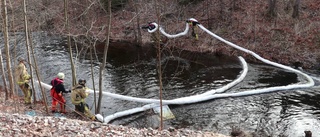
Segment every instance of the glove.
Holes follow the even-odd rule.
[[[29,83],[29,80],[26,80],[23,82],[28,83]]]
[[[30,80],[31,79],[31,75],[27,74],[25,74],[24,76],[23,74],[23,79]]]
[[[68,94],[71,93],[71,90],[65,90],[65,92],[63,92]]]

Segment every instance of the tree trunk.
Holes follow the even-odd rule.
[[[275,12],[276,8],[276,0],[269,0],[269,5],[268,3],[269,6],[268,11],[268,15],[271,17],[275,17],[276,15],[276,10]]]
[[[15,57],[12,59],[16,60],[17,43],[16,30],[15,28],[14,30],[15,25],[14,18],[15,18],[15,14],[14,10],[11,10],[12,21],[11,24],[11,31],[13,32],[14,36],[14,42],[15,40],[14,45],[13,57]],[[15,110],[16,113],[19,109],[20,104],[19,106],[18,103],[16,103],[14,104]],[[20,99],[15,97],[14,98],[13,100],[16,102],[20,102],[18,100]],[[14,86],[16,92],[17,90],[18,92],[18,88],[19,88],[17,84]],[[13,75],[13,79],[15,79],[15,75]],[[13,66],[16,66],[15,61]],[[7,86],[6,88],[8,89]],[[15,92],[14,93],[15,95]]]
[[[104,72],[106,64],[108,50],[109,44],[109,39],[111,27],[111,0],[108,0],[108,11],[109,15],[108,20],[108,24],[107,22],[108,26],[106,30],[107,32],[107,34],[105,44],[104,50],[103,61],[100,67],[99,74],[99,93],[98,104],[97,108],[96,113],[100,113],[101,104],[102,98],[102,85],[103,79],[102,79],[104,76]]]
[[[295,0],[295,2],[293,6],[293,10],[292,17],[295,18],[299,17],[299,10],[300,4],[300,0]]]
[[[23,0],[23,4],[24,18],[25,34],[25,40],[27,52],[28,61],[30,72],[31,77],[33,78],[33,73],[32,69],[31,65],[32,66],[30,54],[29,43],[28,28],[27,16],[26,7],[26,0]],[[37,100],[36,95],[36,93],[34,91],[35,87],[34,89],[34,83],[33,79],[31,79],[32,88],[30,89],[33,89],[32,91],[34,103]]]
[[[137,28],[139,29],[133,29],[139,31],[137,32],[137,36],[134,37],[136,37],[136,41],[138,45],[141,45],[142,43],[142,36],[140,26],[140,21],[139,23],[140,19],[140,14],[138,8],[137,2],[136,0],[134,4],[135,6],[135,11],[137,15],[137,21],[136,19],[137,24]]]
[[[9,49],[9,43],[8,26],[8,22],[7,11],[7,7],[6,0],[2,0],[2,15],[3,19],[2,17],[4,23],[3,26],[3,30],[5,45],[6,61],[7,64],[8,78],[10,86],[10,96],[11,98],[14,92],[15,94],[14,83],[11,67],[12,69],[11,65],[11,61]]]
[[[219,15],[218,16],[220,20],[224,21],[224,4],[223,0],[219,0],[219,7],[220,7],[219,11]]]
[[[232,10],[235,11],[236,7],[236,0],[233,0],[232,3]]]
[[[158,37],[157,42],[156,40],[157,46],[157,59],[158,57],[157,64],[157,69],[159,81],[159,97],[160,103],[159,101],[160,107],[160,123],[159,130],[162,130],[163,128],[163,114],[162,97],[162,90],[163,86],[162,79],[162,75],[161,58],[161,50],[160,37],[161,39],[160,35],[160,31],[159,29],[155,32],[156,37]],[[156,2],[155,6],[157,18],[157,23],[160,24],[160,10],[156,0],[155,2]]]
[[[34,68],[36,72],[37,80],[40,82],[42,81],[39,74],[40,71],[38,69],[37,62],[34,52],[34,50],[32,42],[32,38],[29,30],[29,35],[28,35],[30,40],[31,40],[30,44],[30,48],[32,53],[31,52],[33,59],[33,61],[35,65],[34,67],[36,68]],[[48,113],[49,113],[49,109],[48,108],[46,94],[44,89],[40,83],[39,84],[39,86],[41,90],[43,100],[45,105],[46,111]],[[31,64],[30,66],[32,67]]]
[[[206,3],[206,7],[205,5],[207,12],[206,10],[207,14],[208,18],[207,16],[208,20],[207,21],[208,25],[208,28],[211,29],[212,29],[211,17],[210,10],[211,10],[210,6],[212,1],[208,1]],[[210,2],[210,4],[208,3]]]
[[[69,33],[70,33],[69,27],[68,12],[67,13],[68,9],[68,0],[64,0],[64,8],[65,20],[67,32],[67,34],[68,32],[67,37],[69,52],[69,57],[71,65],[72,75],[72,86],[76,85],[77,84],[76,73],[75,65],[74,64],[72,51],[71,44],[71,38]]]
[[[90,55],[91,69],[92,84],[93,85],[95,85],[94,76],[94,71],[93,66],[94,68],[93,61],[92,53],[93,55],[92,51],[94,47],[95,49],[96,42],[96,40],[93,45],[93,46],[90,47]],[[95,113],[98,113],[96,112],[97,110],[97,105],[96,101],[97,103],[96,98],[96,91],[95,86],[93,86],[94,96],[93,94],[94,98],[94,103]]]
[[[6,81],[7,81],[5,76],[6,76],[4,72],[3,63],[2,52],[0,48],[0,68],[2,76],[3,84],[4,84],[3,87],[4,85],[5,96],[5,100],[8,100],[8,97],[9,93],[8,93]]]

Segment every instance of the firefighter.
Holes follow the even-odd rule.
[[[85,102],[85,98],[90,94],[87,92],[86,91],[87,87],[85,86],[86,82],[86,80],[80,79],[78,80],[78,84],[72,88],[71,95],[71,101],[74,106],[75,104],[76,111],[83,113],[84,115],[92,120],[96,120],[95,114],[94,116],[91,112],[90,112],[88,104]]]
[[[61,113],[65,114],[66,112],[65,107],[66,101],[63,95],[63,93],[68,93],[71,91],[67,91],[64,86],[63,81],[64,83],[64,77],[65,77],[64,73],[60,73],[62,72],[58,73],[56,78],[54,78],[51,82],[52,87],[50,91],[50,94],[52,98],[52,109],[51,107],[52,113],[58,112],[57,111],[56,109],[58,102],[60,106],[60,113]]]
[[[18,65],[15,70],[15,75],[16,81],[22,91],[24,95],[24,100],[25,104],[31,104],[31,100],[32,92],[30,85],[29,87],[29,82],[31,78],[31,77],[27,71],[25,63],[26,60],[24,58],[20,57],[18,59]]]
[[[192,36],[195,37],[196,40],[200,39],[199,38],[199,36],[197,32],[198,30],[198,26],[200,23],[196,20],[193,18],[189,18],[191,19],[187,20],[187,22],[192,29]]]

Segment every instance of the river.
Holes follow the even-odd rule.
[[[211,131],[223,134],[229,134],[232,127],[240,127],[243,131],[254,132],[263,135],[297,137],[303,137],[305,129],[313,132],[313,137],[320,137],[320,97],[319,88],[313,87],[306,89],[298,89],[241,97],[215,99],[199,103],[183,105],[168,105],[176,118],[164,121],[164,127],[186,128],[207,131]],[[209,90],[218,88],[228,83],[237,78],[242,70],[239,60],[235,57],[216,56],[208,53],[196,53],[163,47],[162,61],[163,75],[163,99],[171,99],[203,93]],[[108,57],[106,72],[104,76],[103,89],[105,91],[129,96],[159,99],[159,83],[156,68],[156,51],[154,47],[141,47],[131,46],[124,50],[116,45],[110,47]],[[47,34],[48,33],[33,33],[33,38],[38,66],[41,73],[41,78],[43,82],[48,83],[55,77],[58,72],[62,72],[66,73],[65,82],[66,87],[71,88],[71,72],[67,49],[63,46],[65,42],[61,37]],[[249,72],[243,81],[225,92],[235,92],[247,90],[292,84],[306,81],[303,77],[291,72],[265,64],[249,63]],[[101,54],[95,55],[94,66],[94,76],[95,84],[92,83],[91,72],[91,64],[87,54],[82,53],[78,54],[74,51],[74,57],[76,60],[76,66],[78,78],[83,78],[87,80],[87,86],[92,88],[94,84],[98,90],[98,82],[99,66],[101,63]],[[151,110],[112,120],[111,124],[130,126],[140,128],[157,128],[159,125],[158,115]],[[144,105],[145,104],[135,102],[125,101],[103,96],[102,115],[106,116],[121,111]],[[26,57],[25,47],[22,33],[18,34],[17,41],[17,55]],[[90,106],[93,106],[93,95],[86,100]],[[309,74],[315,77],[319,77],[319,74]],[[320,81],[315,81],[318,86]],[[10,53],[14,53],[12,47]],[[67,100],[71,97],[67,95]],[[69,101],[68,105],[72,106]]]

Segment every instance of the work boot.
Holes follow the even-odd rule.
[[[62,105],[60,109],[61,109],[60,112],[60,113],[65,114],[66,114],[65,104],[63,105]]]
[[[97,120],[96,119],[96,117],[95,116],[90,119],[93,121]]]
[[[23,104],[27,105],[31,105],[31,102],[26,102]]]

